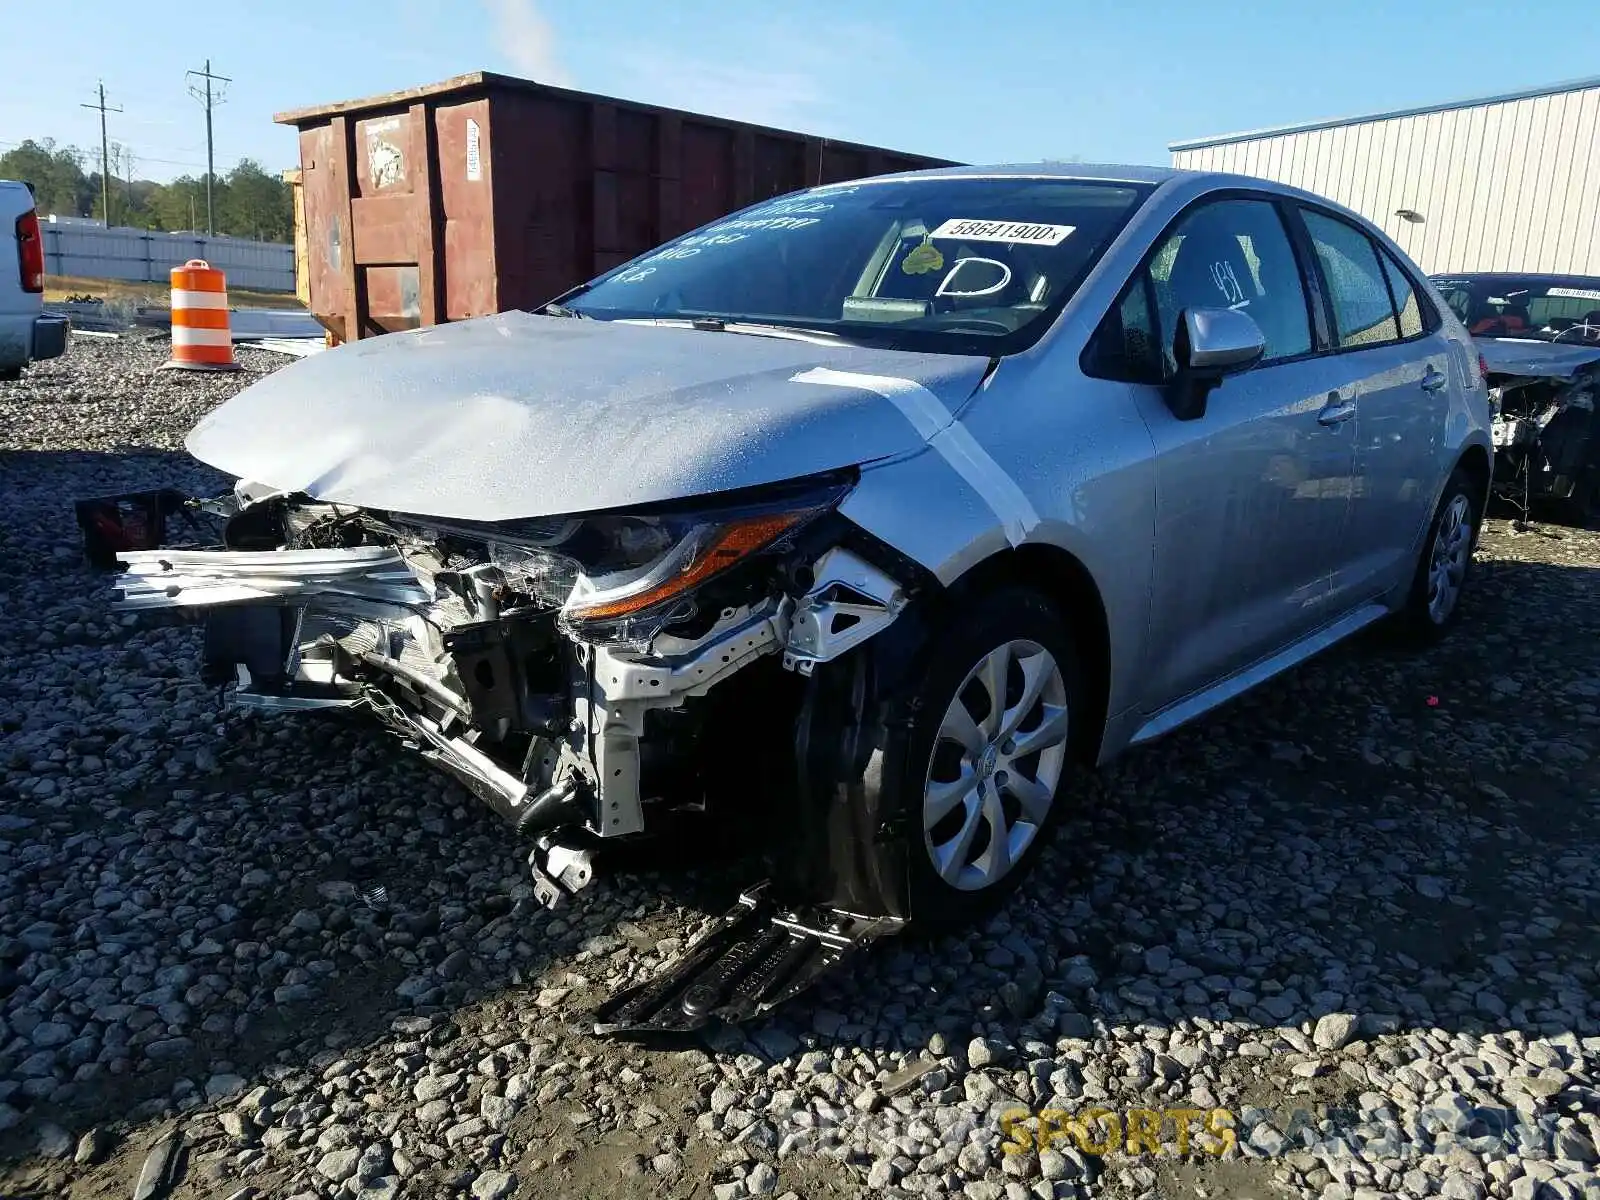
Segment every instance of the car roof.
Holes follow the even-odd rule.
[[[1138,184],[1157,187],[1183,182],[1216,189],[1246,189],[1309,201],[1347,212],[1351,211],[1329,198],[1272,180],[1222,172],[1194,171],[1135,164],[1097,164],[1043,160],[1038,162],[956,166],[900,172],[850,181],[850,186],[932,179],[989,179],[1022,178],[1072,181]],[[821,185],[820,191],[838,185]]]
[[[1037,162],[1023,163],[962,165],[894,173],[853,182],[873,182],[929,178],[1039,178],[1159,184],[1177,176],[1192,173],[1166,168],[1138,165],[1094,164],[1042,160]]]

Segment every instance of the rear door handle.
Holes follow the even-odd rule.
[[[1357,406],[1354,401],[1342,399],[1337,391],[1329,392],[1327,405],[1318,413],[1319,423],[1326,427],[1335,427],[1354,417],[1357,412]]]
[[[1446,385],[1448,381],[1446,374],[1438,370],[1430,364],[1421,380],[1421,387],[1426,391],[1432,393],[1442,390]]]

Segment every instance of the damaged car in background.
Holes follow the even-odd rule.
[[[1491,474],[1487,400],[1469,335],[1393,243],[1357,216],[1307,194],[1257,180],[1146,169],[1035,166],[926,172],[821,188],[753,206],[623,265],[545,306],[354,342],[266,376],[203,419],[186,442],[193,455],[235,477],[219,549],[111,549],[125,609],[204,610],[203,671],[242,705],[272,713],[344,709],[379,721],[472,790],[528,843],[539,898],[560,905],[591,881],[606,848],[686,823],[750,836],[768,876],[664,973],[609,999],[594,1015],[600,1031],[680,1030],[763,1011],[906,922],[937,930],[989,912],[1023,876],[1051,826],[1086,793],[1073,771],[1164,734],[1373,622],[1390,617],[1425,638],[1443,634],[1457,614]],[[117,529],[115,497],[93,527],[102,551]]]
[[[1492,433],[1496,449],[1495,492],[1527,518],[1540,500],[1563,520],[1582,527],[1600,518],[1600,426],[1595,407],[1600,399],[1600,277],[1486,273],[1436,276],[1433,283],[1476,339],[1490,383]]]

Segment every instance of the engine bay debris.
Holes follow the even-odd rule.
[[[1497,497],[1513,506],[1525,521],[1538,501],[1555,502],[1564,508],[1566,519],[1581,526],[1600,516],[1600,420],[1596,410],[1600,395],[1600,347],[1481,338],[1477,341],[1487,369],[1491,408],[1491,433],[1495,449],[1494,490]]]

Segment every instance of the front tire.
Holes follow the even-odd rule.
[[[909,873],[910,914],[917,927],[933,933],[971,923],[991,914],[1026,874],[1063,806],[1061,796],[1072,770],[1084,705],[1079,660],[1070,635],[1051,602],[1028,588],[1008,587],[977,598],[951,614],[931,640],[914,689],[915,703],[900,786]]]
[[[1467,584],[1482,517],[1480,490],[1470,473],[1458,466],[1448,481],[1434,515],[1401,618],[1406,633],[1415,641],[1426,645],[1441,639],[1459,618],[1461,599]]]

